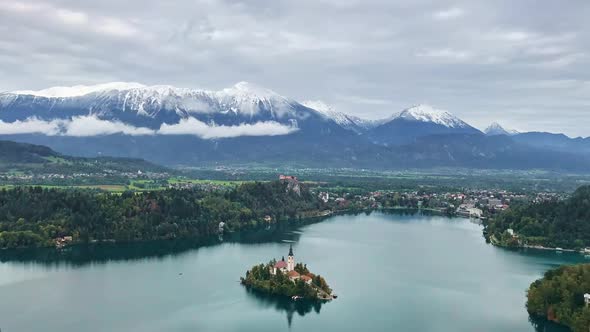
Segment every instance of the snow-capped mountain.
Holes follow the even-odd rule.
[[[142,84],[134,82],[109,82],[111,83],[106,83],[88,86],[84,85],[79,85],[68,87],[59,86],[35,91],[33,90],[23,90],[10,92],[13,94],[20,95],[28,95],[49,98],[64,98],[82,96],[90,93],[112,91],[122,91],[134,89],[146,88],[146,86]]]
[[[493,122],[492,124],[487,127],[484,131],[485,134],[489,136],[500,135],[504,135],[509,136],[518,134],[519,132],[515,130],[507,130],[501,126],[501,125],[496,122]]]
[[[325,117],[334,121],[342,127],[346,129],[351,130],[359,134],[365,133],[367,131],[379,125],[382,121],[376,120],[368,120],[364,119],[341,112],[336,111],[332,106],[325,103],[321,101],[305,101],[301,103],[305,106],[315,110],[324,115]]]
[[[148,86],[137,83],[116,82],[91,86],[57,87],[36,91],[25,90],[0,94],[0,105],[4,116],[8,116],[15,120],[22,120],[30,115],[45,119],[81,115],[94,115],[102,119],[110,119],[115,118],[124,122],[136,123],[152,128],[157,128],[163,123],[176,123],[185,118],[194,117],[203,121],[227,125],[245,122],[272,121],[291,124],[295,121],[304,119],[309,116],[309,112],[304,111],[298,103],[271,91],[246,82],[241,82],[231,87],[219,91],[179,88],[164,85]]]
[[[308,156],[311,151],[322,156],[347,154],[356,153],[350,146],[357,142],[357,150],[369,142],[360,141],[357,134],[342,127],[332,119],[289,98],[284,97],[273,91],[245,82],[241,82],[231,87],[217,91],[180,88],[162,85],[148,86],[136,83],[111,83],[92,86],[59,87],[35,91],[15,91],[0,94],[0,136],[32,143],[46,144],[63,153],[90,156],[100,153],[107,155],[140,157],[166,164],[173,163],[202,162],[206,160],[220,160],[244,153],[244,158],[262,160],[269,156],[277,158],[285,153],[291,158],[301,155]]]
[[[402,119],[408,121],[415,121],[440,125],[449,128],[467,128],[472,127],[448,111],[436,109],[429,105],[419,104],[406,109],[395,115],[390,120]]]
[[[28,90],[0,93],[0,139],[46,145],[61,153],[82,156],[106,155],[141,158],[166,165],[206,165],[254,163],[258,164],[327,167],[397,168],[450,166],[467,167],[529,168],[533,167],[546,168],[590,169],[590,158],[570,155],[570,144],[555,143],[522,134],[510,136],[487,136],[450,113],[425,105],[413,106],[381,121],[369,121],[337,111],[321,102],[299,102],[270,90],[245,82],[218,91],[182,88],[164,85],[147,86],[139,83],[114,82],[90,86],[58,87],[35,91]],[[587,142],[581,140],[577,146]]]
[[[417,138],[425,136],[443,134],[481,134],[481,132],[447,111],[436,109],[428,105],[415,105],[396,114],[373,129],[368,133],[370,138],[375,142],[379,144],[392,145],[400,145],[412,142]]]
[[[429,123],[450,128],[472,128],[467,124],[448,112],[435,109],[427,105],[418,105],[407,109],[390,118],[381,120],[367,120],[337,111],[332,107],[320,101],[308,101],[301,103],[281,95],[271,90],[246,82],[240,82],[231,87],[217,91],[198,89],[179,88],[167,85],[148,86],[133,82],[112,82],[93,86],[54,87],[37,91],[27,90],[0,93],[0,120],[9,122],[26,121],[32,118],[45,121],[70,120],[75,117],[94,117],[103,121],[114,121],[140,128],[147,128],[151,130],[159,130],[164,124],[171,125],[194,119],[211,126],[237,126],[241,124],[271,123],[296,128],[319,118],[328,123],[332,122],[344,129],[359,134],[365,134],[389,123],[402,121]],[[150,132],[147,130],[141,129],[132,132]]]

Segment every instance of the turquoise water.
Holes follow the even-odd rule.
[[[173,242],[76,248],[57,254],[52,250],[5,252],[0,255],[0,328],[2,332],[31,331],[304,331],[536,331],[525,310],[525,291],[529,284],[550,268],[566,263],[583,262],[584,258],[579,255],[532,251],[510,251],[486,245],[481,233],[481,227],[467,220],[416,214],[372,214],[334,216],[322,222],[290,230],[261,232],[202,246],[194,243]],[[291,242],[297,261],[304,261],[311,270],[324,276],[339,296],[337,300],[321,305],[275,299],[248,292],[237,282],[249,267],[287,254]],[[537,331],[561,331],[540,322]]]

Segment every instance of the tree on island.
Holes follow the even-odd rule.
[[[332,291],[325,280],[321,276],[311,274],[305,265],[301,263],[297,263],[294,270],[302,276],[310,276],[311,280],[309,283],[300,278],[291,278],[279,269],[273,275],[271,272],[276,262],[274,260],[266,264],[261,264],[254,266],[246,272],[245,278],[241,278],[241,283],[251,289],[274,295],[291,297],[298,296],[312,300],[320,300],[330,296]]]

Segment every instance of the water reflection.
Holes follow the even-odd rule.
[[[82,266],[93,263],[104,263],[114,261],[136,260],[153,258],[158,259],[179,255],[189,251],[226,242],[232,243],[251,244],[278,242],[298,242],[302,232],[297,232],[301,227],[320,222],[332,216],[306,219],[292,221],[292,222],[256,230],[236,232],[227,232],[219,236],[215,236],[202,240],[170,240],[122,243],[101,243],[77,245],[61,249],[49,248],[17,249],[0,250],[0,262],[39,263],[45,265],[61,265]],[[423,214],[432,216],[433,212],[408,209],[400,209],[398,210],[383,210],[385,214],[410,215]],[[350,215],[370,215],[375,211],[359,211],[354,213],[346,213]]]
[[[302,317],[313,312],[319,314],[321,309],[322,303],[318,301],[300,300],[295,301],[287,297],[283,297],[271,295],[247,288],[244,288],[248,295],[248,298],[256,302],[256,304],[265,308],[273,308],[277,311],[286,313],[288,327],[291,327],[294,315],[297,314]]]
[[[536,332],[572,332],[569,328],[552,322],[540,317],[529,315],[529,321],[534,328]]]
[[[215,236],[202,240],[170,240],[122,243],[102,243],[75,245],[61,249],[49,248],[18,249],[0,250],[0,262],[6,262],[37,263],[45,265],[64,265],[81,266],[93,263],[105,263],[113,261],[119,261],[145,259],[160,259],[183,254],[188,251],[219,244],[224,242],[231,243],[239,243],[244,245],[286,241],[293,242],[298,242],[302,232],[294,231],[304,225],[317,222],[317,219],[306,222],[302,222],[295,225],[285,225],[251,231],[227,233],[221,237]]]

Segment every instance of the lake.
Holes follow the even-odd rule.
[[[263,231],[201,245],[193,243],[175,242],[76,247],[57,254],[55,250],[5,252],[0,255],[0,329],[4,332],[39,331],[257,331],[540,331],[564,331],[557,327],[531,321],[525,309],[525,292],[529,284],[549,269],[562,264],[586,261],[581,255],[538,251],[510,251],[486,244],[480,226],[465,219],[410,213],[376,213],[333,216],[321,222],[293,229]],[[312,271],[324,276],[339,298],[321,305],[272,298],[249,292],[237,282],[252,265],[287,255],[290,243],[293,247],[296,260],[305,262]]]

